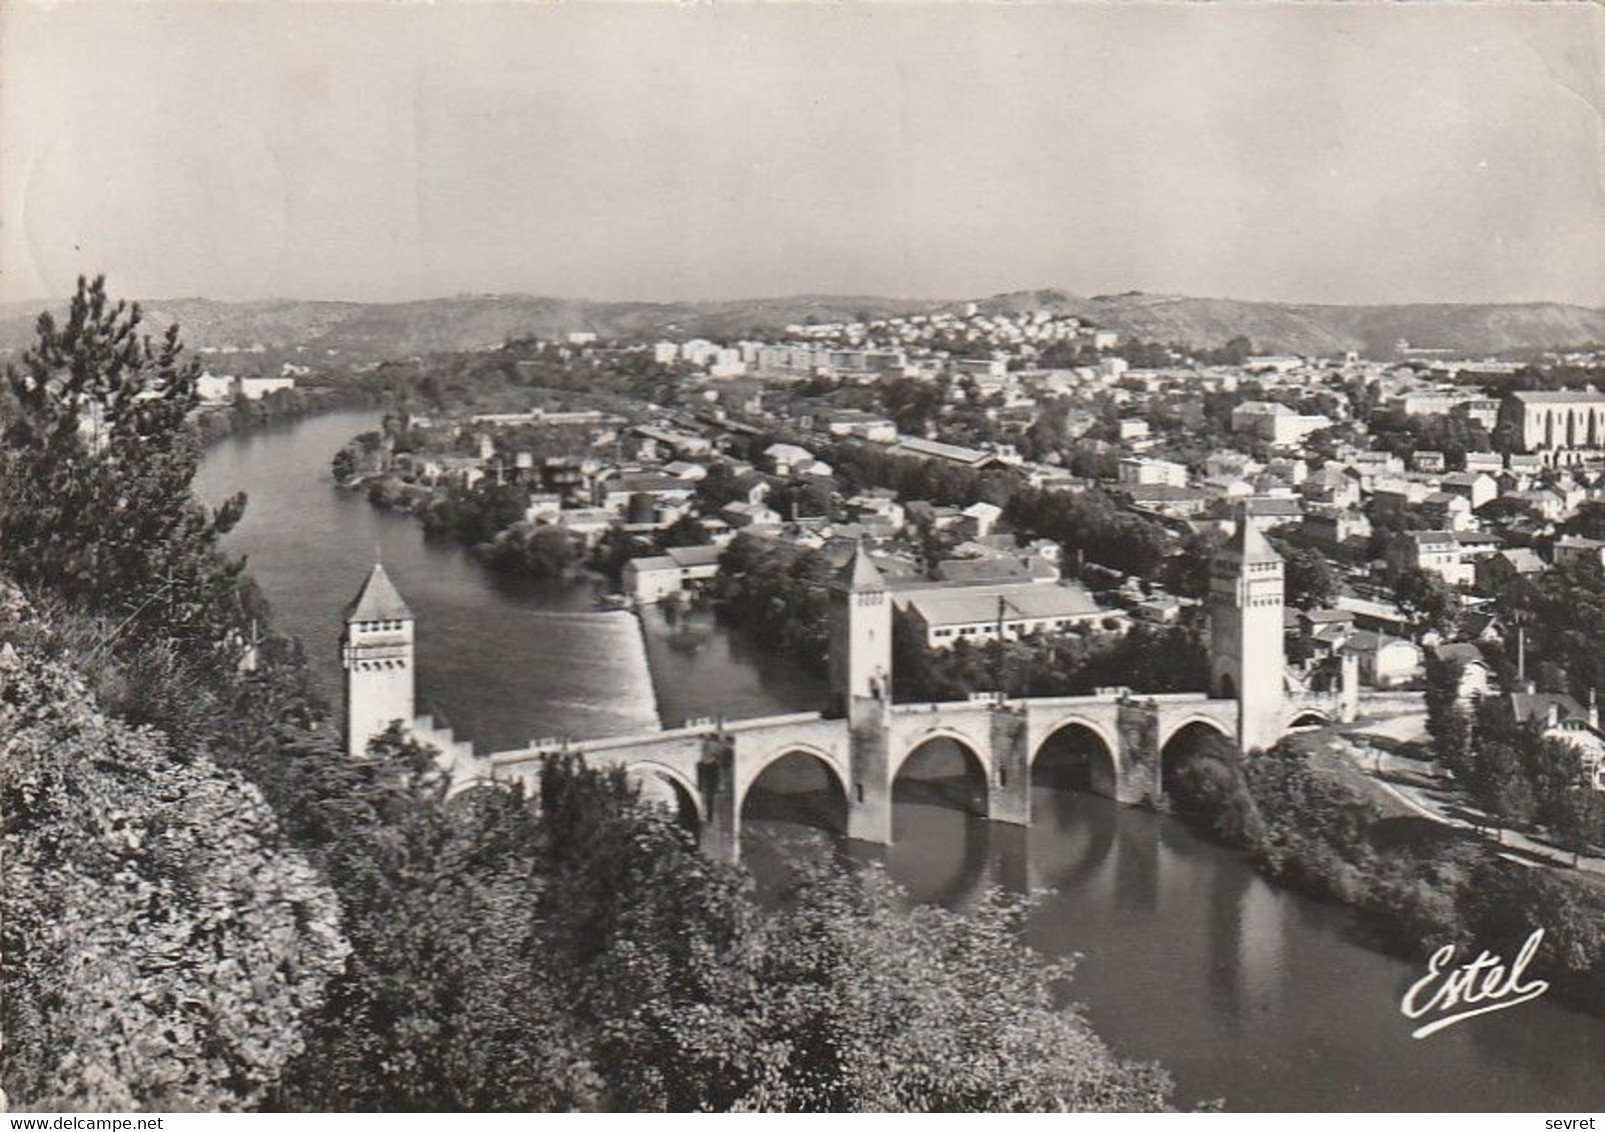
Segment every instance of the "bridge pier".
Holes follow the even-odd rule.
[[[1158,741],[1160,719],[1158,705],[1150,701],[1122,700],[1118,706],[1117,727],[1120,749],[1116,754],[1118,768],[1115,785],[1115,800],[1125,804],[1156,804],[1163,795],[1161,753]]]
[[[716,860],[735,865],[740,855],[740,807],[735,770],[735,750],[732,740],[721,732],[704,737],[702,754],[697,766],[697,782],[706,817],[701,830],[700,845],[703,851]]]
[[[851,771],[847,797],[848,837],[853,840],[879,845],[890,845],[892,841],[892,784],[890,770],[888,725],[883,712],[864,712],[852,725],[849,734],[849,763]]]
[[[990,721],[992,770],[987,787],[987,818],[992,821],[1022,826],[1030,825],[1031,816],[1031,781],[1028,725],[1024,711],[1014,707],[999,705],[992,712]]]

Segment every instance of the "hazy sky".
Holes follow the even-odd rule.
[[[0,300],[60,297],[80,272],[106,271],[122,295],[400,299],[495,290],[600,298],[729,298],[814,291],[957,298],[1039,286],[1093,294],[1128,289],[1305,301],[1565,300],[1605,306],[1605,17],[1597,6],[767,5],[56,4],[0,3]]]

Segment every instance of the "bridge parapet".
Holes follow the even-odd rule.
[[[982,714],[993,710],[1001,701],[994,698],[972,698],[972,699],[896,704],[890,705],[889,714],[896,716],[911,716],[968,712]]]

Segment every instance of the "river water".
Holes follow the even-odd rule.
[[[1034,790],[1032,828],[995,827],[943,802],[939,779],[952,769],[937,752],[925,769],[931,785],[896,804],[894,845],[880,856],[913,898],[961,906],[991,884],[1045,892],[1030,921],[1030,941],[1045,953],[1079,956],[1075,990],[1096,1029],[1123,1055],[1159,1061],[1174,1074],[1183,1105],[1219,1097],[1232,1109],[1333,1110],[1598,1111],[1605,1103],[1605,1023],[1540,999],[1414,1040],[1397,1004],[1422,969],[1357,943],[1347,912],[1270,887],[1234,853],[1204,841],[1173,820],[1043,784]],[[278,626],[304,640],[316,675],[332,701],[339,697],[338,637],[341,612],[378,554],[418,618],[420,709],[431,711],[484,751],[515,747],[536,736],[620,734],[696,716],[738,717],[814,708],[823,697],[820,681],[755,642],[699,619],[700,647],[688,650],[661,617],[594,611],[588,586],[522,583],[486,571],[453,542],[427,540],[411,517],[383,512],[332,486],[330,457],[352,435],[376,425],[377,413],[352,410],[221,441],[204,460],[197,487],[209,502],[241,489],[250,495],[245,518],[230,538],[275,607]],[[804,769],[788,781],[783,767],[747,815],[744,851],[761,880],[781,870],[824,810]]]

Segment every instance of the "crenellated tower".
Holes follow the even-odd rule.
[[[1281,737],[1285,702],[1284,603],[1284,562],[1255,524],[1246,508],[1239,508],[1235,533],[1215,556],[1211,572],[1209,656],[1211,695],[1239,700],[1238,745],[1243,752],[1271,746]]]
[[[345,732],[348,754],[356,757],[365,753],[369,740],[398,719],[410,727],[415,715],[414,616],[380,565],[376,563],[360,590],[346,610],[340,657],[345,674]]]

